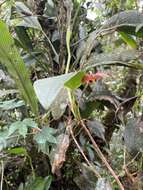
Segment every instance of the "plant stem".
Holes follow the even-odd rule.
[[[4,163],[2,159],[1,164],[1,180],[0,184],[1,182],[0,186],[0,190],[3,190],[3,183],[4,171]]]
[[[82,125],[84,129],[91,141],[93,145],[94,149],[102,161],[108,169],[112,175],[115,179],[120,188],[120,190],[125,190],[117,175],[116,174],[109,164],[105,157],[102,153],[98,146],[91,135],[91,134],[87,128],[82,120],[81,121],[81,125]]]
[[[56,57],[57,59],[58,57],[58,55],[54,47],[49,38],[43,30],[41,30],[43,34],[47,40],[52,50]]]
[[[69,127],[70,133],[77,147],[82,155],[86,162],[90,167],[94,173],[97,178],[101,178],[101,176],[94,168],[87,158],[80,146],[74,136],[71,126],[71,124],[69,124]]]
[[[66,43],[68,55],[67,63],[65,73],[67,74],[69,72],[69,68],[71,59],[70,44],[71,32],[70,26],[69,25],[66,33]]]

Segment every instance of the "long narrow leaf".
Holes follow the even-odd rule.
[[[28,71],[25,66],[24,62],[21,57],[14,43],[14,41],[6,25],[3,21],[0,21],[0,62],[6,66],[8,70],[8,71],[15,81],[20,92],[23,98],[30,106],[32,110],[36,115],[38,111],[38,106],[36,96],[30,80]]]

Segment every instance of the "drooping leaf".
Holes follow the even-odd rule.
[[[13,78],[14,79],[21,94],[24,99],[31,107],[32,110],[36,115],[38,111],[38,109],[37,101],[35,95],[29,76],[28,72],[22,59],[19,54],[19,53],[14,44],[14,41],[10,33],[9,32],[7,27],[5,23],[1,21],[0,22],[0,62],[6,66],[10,74]]]
[[[59,96],[61,91],[64,87],[64,83],[73,76],[76,74],[74,73],[68,73],[70,74],[66,74],[54,77],[38,80],[35,82],[34,83],[34,88],[38,99],[42,106],[46,109],[50,109],[51,106],[58,97]]]
[[[121,37],[123,40],[125,42],[130,46],[135,49],[137,48],[137,43],[132,37],[132,36],[123,32],[119,32],[119,33],[121,36]]]
[[[93,64],[95,66],[93,67],[104,65],[112,65],[123,66],[134,67],[134,64],[131,62],[135,60],[139,57],[139,52],[134,49],[128,50],[124,50],[116,49],[114,50],[110,53],[102,53],[100,54],[92,53],[86,64],[86,69],[91,68]],[[141,66],[140,67],[143,65],[139,64],[137,64]]]
[[[134,10],[126,10],[128,11],[123,11],[118,13],[114,15],[109,19],[106,21],[103,27],[104,28],[109,28],[115,26],[117,27],[115,28],[119,31],[125,32],[129,34],[140,36],[142,36],[142,27],[139,28],[138,32],[136,31],[136,27],[142,24],[143,24],[143,17],[142,13],[138,12],[140,11]]]

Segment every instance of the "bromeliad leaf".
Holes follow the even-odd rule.
[[[7,27],[5,23],[1,21],[0,22],[0,62],[6,66],[9,72],[15,81],[20,92],[23,98],[30,106],[32,110],[36,115],[38,111],[38,107],[37,102],[33,88],[29,78],[28,72],[22,59],[17,49],[14,44],[14,41],[10,33],[9,32]]]

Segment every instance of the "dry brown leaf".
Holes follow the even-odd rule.
[[[52,173],[55,174],[59,175],[60,174],[60,170],[63,165],[63,164],[65,160],[67,150],[69,146],[69,135],[65,134],[61,134],[60,136],[59,134],[58,141],[58,142],[55,149],[53,151],[52,167]]]

